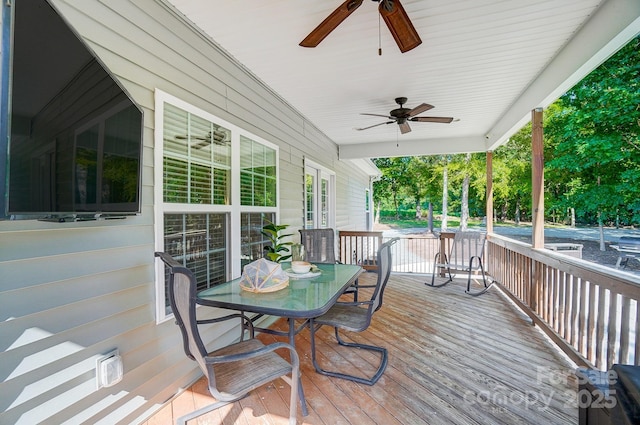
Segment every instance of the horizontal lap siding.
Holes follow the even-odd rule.
[[[172,319],[156,326],[155,319],[153,189],[154,93],[156,87],[241,127],[280,146],[281,222],[297,227],[303,224],[303,161],[306,157],[337,172],[337,227],[364,228],[361,201],[369,178],[350,164],[337,160],[337,147],[296,112],[218,50],[202,34],[191,28],[158,0],[52,0],[53,4],[89,45],[144,111],[144,136],[142,199],[142,215],[121,220],[74,223],[53,223],[34,221],[0,221],[0,377],[0,423],[32,423],[47,420],[52,423],[137,423],[152,413],[155,409],[198,376],[195,364],[184,357],[181,340]],[[117,346],[124,360],[124,380],[113,388],[95,389],[95,358]],[[224,327],[226,343],[237,335]]]

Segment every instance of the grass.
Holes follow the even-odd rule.
[[[391,217],[380,217],[380,224],[386,225],[394,229],[421,228],[428,228],[428,221],[425,219],[417,220],[419,219],[409,219],[405,218],[396,220]],[[447,222],[447,226],[451,228],[459,227],[461,221],[456,217],[450,217]],[[481,220],[469,220],[467,224],[471,227],[475,227],[481,225]],[[441,220],[437,220],[433,219],[433,229],[440,229],[441,225]]]

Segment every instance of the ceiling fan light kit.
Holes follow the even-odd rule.
[[[404,53],[420,45],[422,42],[416,30],[402,5],[399,0],[372,0],[380,3],[378,9],[380,14],[385,22],[401,52]],[[316,27],[299,45],[303,47],[307,47],[311,48],[315,47],[325,38],[352,13],[363,4],[363,0],[346,0]]]

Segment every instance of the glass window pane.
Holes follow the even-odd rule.
[[[264,257],[264,247],[269,244],[268,239],[262,233],[262,227],[268,222],[274,222],[275,218],[275,214],[269,213],[241,213],[241,261],[242,267],[251,262]]]
[[[314,222],[314,175],[310,174],[305,174],[305,196],[306,208],[305,227],[310,229],[315,227]]]
[[[208,204],[217,205],[229,205],[230,198],[231,131],[227,129],[200,117],[170,105],[165,105],[163,130],[165,166],[170,168],[164,168],[164,201],[172,203]]]
[[[187,144],[183,141],[188,135],[188,113],[172,105],[164,103],[163,128],[163,142],[165,154],[169,152],[179,156],[186,157],[187,153]]]
[[[165,156],[163,164],[164,181],[163,194],[164,192],[163,201],[169,203],[188,203],[188,165],[186,161],[174,158],[166,157]]]
[[[241,179],[240,183],[241,205],[260,206],[277,206],[276,155],[275,150],[241,135],[241,158],[240,162],[241,166]]]
[[[196,277],[198,290],[204,289],[223,282],[227,281],[227,252],[226,248],[227,232],[227,214],[164,214],[164,241],[165,251],[191,270]],[[168,299],[165,295],[165,306],[169,308]],[[168,294],[168,288],[165,288],[165,293]]]
[[[325,228],[328,226],[328,202],[329,180],[322,178],[321,181],[321,208],[320,227]]]

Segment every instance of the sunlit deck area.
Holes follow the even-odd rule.
[[[389,365],[379,382],[372,387],[316,374],[311,361],[308,329],[297,336],[296,345],[301,361],[304,389],[310,413],[306,418],[298,412],[298,423],[303,424],[487,424],[576,424],[579,412],[574,401],[578,385],[572,374],[575,368],[521,312],[494,287],[482,296],[474,297],[464,294],[466,281],[459,279],[441,288],[424,286],[425,275],[392,274],[385,293],[383,308],[375,314],[372,326],[366,332],[347,335],[357,341],[385,346],[389,351]],[[287,424],[289,385],[276,381],[251,393],[244,399],[190,422],[200,424]],[[376,360],[366,353],[337,348],[332,330],[324,328],[318,333],[322,364],[353,371],[367,363],[372,371]],[[212,401],[204,381],[200,380],[147,421],[144,425],[171,424],[178,417]],[[263,333],[259,338],[268,341],[278,338]],[[274,326],[285,328],[287,324],[280,319]],[[375,275],[367,273],[360,280],[374,279]]]

